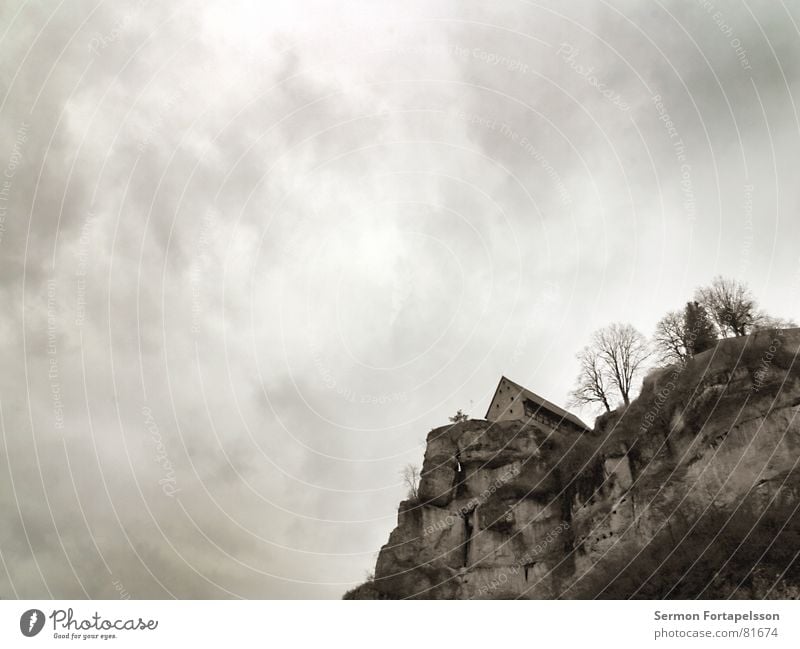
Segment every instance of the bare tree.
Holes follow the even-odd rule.
[[[662,362],[671,363],[683,363],[695,355],[712,347],[717,339],[716,329],[707,312],[702,305],[695,301],[687,303],[683,311],[672,311],[666,314],[657,324],[653,340],[655,348],[660,354]]]
[[[718,276],[708,286],[697,288],[695,300],[703,305],[713,320],[722,335],[726,337],[730,334],[734,336],[747,335],[757,322],[756,303],[748,287],[744,283]]]
[[[611,410],[610,404],[609,383],[606,369],[601,362],[597,350],[587,346],[582,349],[577,355],[580,365],[580,371],[576,388],[572,391],[570,403],[579,406],[601,402],[607,412]]]
[[[630,395],[635,378],[643,371],[644,365],[650,354],[646,338],[632,326],[628,324],[615,323],[597,331],[594,335],[592,345],[597,351],[599,360],[606,368],[611,385],[617,389],[625,405],[630,404]]]
[[[686,361],[689,356],[687,348],[687,340],[685,324],[685,313],[681,311],[670,311],[657,323],[654,338],[654,346],[659,353],[663,362],[670,363],[681,363]]]
[[[407,495],[408,499],[417,500],[418,498],[418,489],[420,477],[420,471],[418,466],[408,463],[401,471],[401,475],[404,483],[408,490]]]
[[[754,330],[777,329],[783,329],[794,328],[798,326],[796,322],[790,319],[786,319],[769,315],[761,311],[756,317],[753,327]]]

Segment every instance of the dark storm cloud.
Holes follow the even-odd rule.
[[[0,399],[2,406],[0,597],[116,597],[121,584],[134,597],[335,597],[363,575],[396,520],[400,466],[420,460],[426,432],[461,407],[480,417],[501,372],[563,402],[575,370],[573,355],[593,328],[612,320],[629,319],[645,331],[717,271],[746,278],[771,311],[798,317],[798,259],[782,242],[796,239],[797,118],[791,94],[797,87],[798,38],[781,4],[637,3],[501,4],[413,3],[400,10],[389,2],[348,10],[324,2],[160,7],[144,2],[9,6],[0,17],[2,89],[0,174],[13,167],[0,192],[0,291],[5,304]]]

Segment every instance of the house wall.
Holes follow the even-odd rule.
[[[494,399],[490,407],[490,411],[487,415],[487,419],[491,421],[497,421],[518,420],[526,418],[519,389],[503,379],[500,384]]]
[[[487,420],[492,421],[526,420],[531,416],[525,413],[524,399],[526,394],[516,386],[504,379],[500,383],[494,399],[487,414]],[[570,422],[552,414],[547,410],[537,406],[536,413],[533,417],[533,421],[554,427],[558,426],[582,432],[579,428]]]

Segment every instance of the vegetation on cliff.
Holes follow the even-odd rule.
[[[800,330],[762,330],[747,336],[722,339],[709,350],[650,373],[643,381],[640,395],[629,404],[597,417],[593,433],[581,435],[519,422],[463,421],[430,431],[417,499],[401,504],[397,527],[379,555],[374,579],[347,594],[349,598],[596,597],[622,598],[747,597],[797,597],[800,578],[797,558],[800,538],[800,427],[796,417],[800,403]]]

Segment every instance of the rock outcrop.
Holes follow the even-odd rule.
[[[374,579],[345,595],[349,598],[434,598],[438,599],[632,597],[797,597],[800,573],[795,557],[800,547],[800,329],[759,332],[747,337],[727,339],[683,365],[657,370],[645,378],[640,395],[630,406],[599,417],[591,434],[578,434],[519,421],[497,422],[473,420],[432,430],[428,436],[418,499],[400,504],[397,526],[378,556]]]

